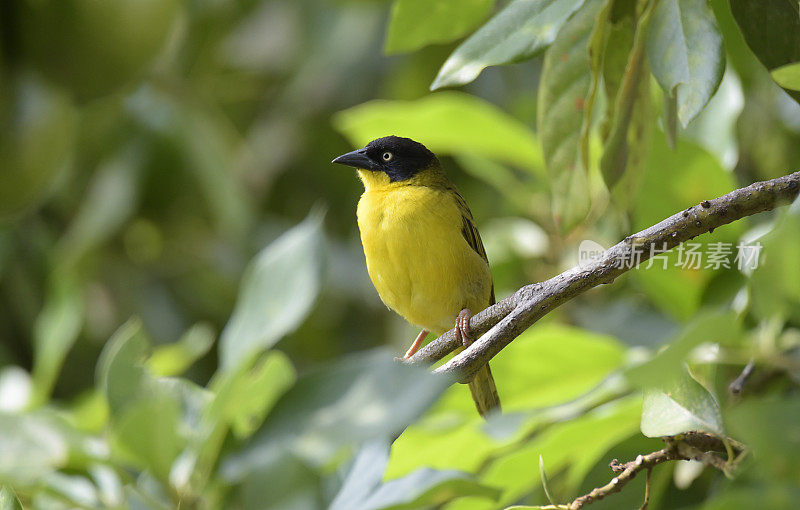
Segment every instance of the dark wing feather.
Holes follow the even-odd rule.
[[[488,259],[481,238],[474,221],[472,214],[463,197],[462,197],[454,187],[451,191],[462,216],[462,234],[467,242],[488,264]],[[494,304],[495,300],[494,288],[492,283],[490,302],[489,305]]]

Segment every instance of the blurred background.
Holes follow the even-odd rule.
[[[330,165],[330,160],[371,136],[396,133],[391,111],[371,132],[333,114],[373,99],[413,100],[430,96],[428,87],[455,44],[430,45],[408,54],[385,55],[383,48],[391,3],[383,1],[120,0],[116,2],[27,0],[3,2],[0,20],[2,50],[0,177],[0,363],[32,367],[36,318],[51,295],[72,291],[80,295],[78,337],[55,387],[58,397],[73,396],[91,384],[91,367],[108,336],[130,316],[139,316],[156,342],[174,342],[189,325],[203,321],[219,332],[230,315],[244,265],[261,248],[316,207],[325,208],[327,268],[323,292],[309,320],[280,346],[301,367],[389,341],[398,349],[416,333],[382,306],[366,275],[355,222],[355,206],[362,187],[351,170]],[[453,131],[454,140],[440,145],[445,167],[472,207],[493,264],[500,298],[526,282],[542,280],[575,258],[574,247],[552,228],[541,157],[491,159],[476,153],[470,138],[436,117],[429,130]],[[722,177],[721,193],[742,182],[782,175],[800,156],[798,107],[769,80],[738,39],[739,47],[719,94],[716,111],[694,123],[692,135],[718,156],[718,165],[742,177]],[[490,69],[463,90],[490,103],[463,107],[496,109],[503,123],[520,123],[525,144],[534,139],[540,60]],[[630,226],[614,215],[593,239],[610,244]],[[191,373],[201,383],[213,372],[216,362],[213,349]],[[484,124],[485,138],[492,138],[493,126]],[[742,80],[750,93],[744,102]],[[584,228],[572,237],[588,236]]]
[[[491,260],[498,298],[574,265],[583,238],[606,245],[703,199],[796,169],[800,156],[800,107],[773,82],[746,46],[724,2],[712,2],[728,52],[728,66],[718,93],[670,150],[661,131],[662,94],[654,80],[648,89],[649,127],[640,188],[623,200],[610,196],[595,168],[587,220],[566,233],[552,218],[548,181],[537,131],[541,59],[488,69],[459,91],[429,92],[429,86],[460,38],[506,3],[491,4],[468,25],[438,41],[393,43],[387,29],[393,3],[379,0],[115,0],[4,0],[0,8],[0,365],[33,372],[35,399],[70,402],[92,392],[98,356],[112,333],[131,317],[138,317],[155,345],[173,344],[192,326],[206,338],[184,377],[205,386],[219,366],[218,351],[210,345],[231,317],[247,264],[259,251],[303,219],[324,216],[322,234],[315,242],[322,254],[318,296],[304,323],[277,343],[300,374],[347,354],[385,344],[400,354],[418,332],[383,306],[368,279],[355,221],[355,208],[362,189],[353,170],[329,164],[332,158],[380,135],[413,135],[436,152],[472,209]],[[703,306],[732,302],[747,278],[735,266],[720,270],[641,270],[608,288],[593,291],[546,318],[555,340],[566,334],[556,322],[614,336],[631,359],[669,338]],[[703,242],[756,239],[773,218],[765,215],[721,228]],[[738,364],[715,377],[720,388],[739,372]],[[518,406],[526,409],[561,400],[537,397]],[[572,397],[590,388],[609,372],[605,369]],[[36,356],[48,345],[59,346],[52,355]]]
[[[231,314],[243,268],[256,252],[316,207],[325,208],[327,269],[323,293],[308,322],[280,346],[301,367],[395,339],[398,350],[416,334],[384,308],[367,278],[355,221],[355,207],[362,188],[353,171],[329,164],[333,157],[353,148],[330,120],[334,113],[374,98],[411,99],[422,97],[450,47],[436,46],[408,56],[385,56],[381,52],[390,3],[375,1],[230,1],[128,0],[115,2],[71,1],[59,2],[3,2],[2,28],[0,231],[0,363],[32,367],[36,318],[50,295],[71,290],[80,294],[78,337],[55,387],[57,397],[71,397],[92,383],[94,361],[111,333],[132,315],[141,317],[149,334],[158,342],[174,342],[187,327],[202,320],[219,333]],[[469,88],[526,124],[534,124],[538,65],[494,69]],[[528,262],[546,252],[546,240],[536,224],[521,219],[497,225],[498,236],[519,244],[505,259],[521,254],[501,290],[548,274]],[[493,188],[467,175],[448,157],[444,165],[467,197],[489,243],[491,219],[520,211]],[[213,349],[191,375],[202,383],[217,365]],[[530,193],[546,191],[533,180]]]

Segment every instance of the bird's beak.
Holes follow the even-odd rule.
[[[368,169],[372,166],[372,162],[366,154],[366,150],[362,148],[342,155],[332,160],[332,163],[336,163],[362,169]]]

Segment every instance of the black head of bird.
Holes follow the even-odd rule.
[[[363,148],[347,153],[335,158],[332,162],[375,172],[382,172],[388,175],[390,183],[409,179],[422,170],[439,164],[435,155],[422,144],[409,138],[394,136],[387,136],[372,141]]]

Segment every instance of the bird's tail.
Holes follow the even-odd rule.
[[[501,412],[501,405],[495,383],[489,365],[486,364],[476,373],[474,377],[468,384],[472,396],[478,411],[484,418],[491,412]]]

